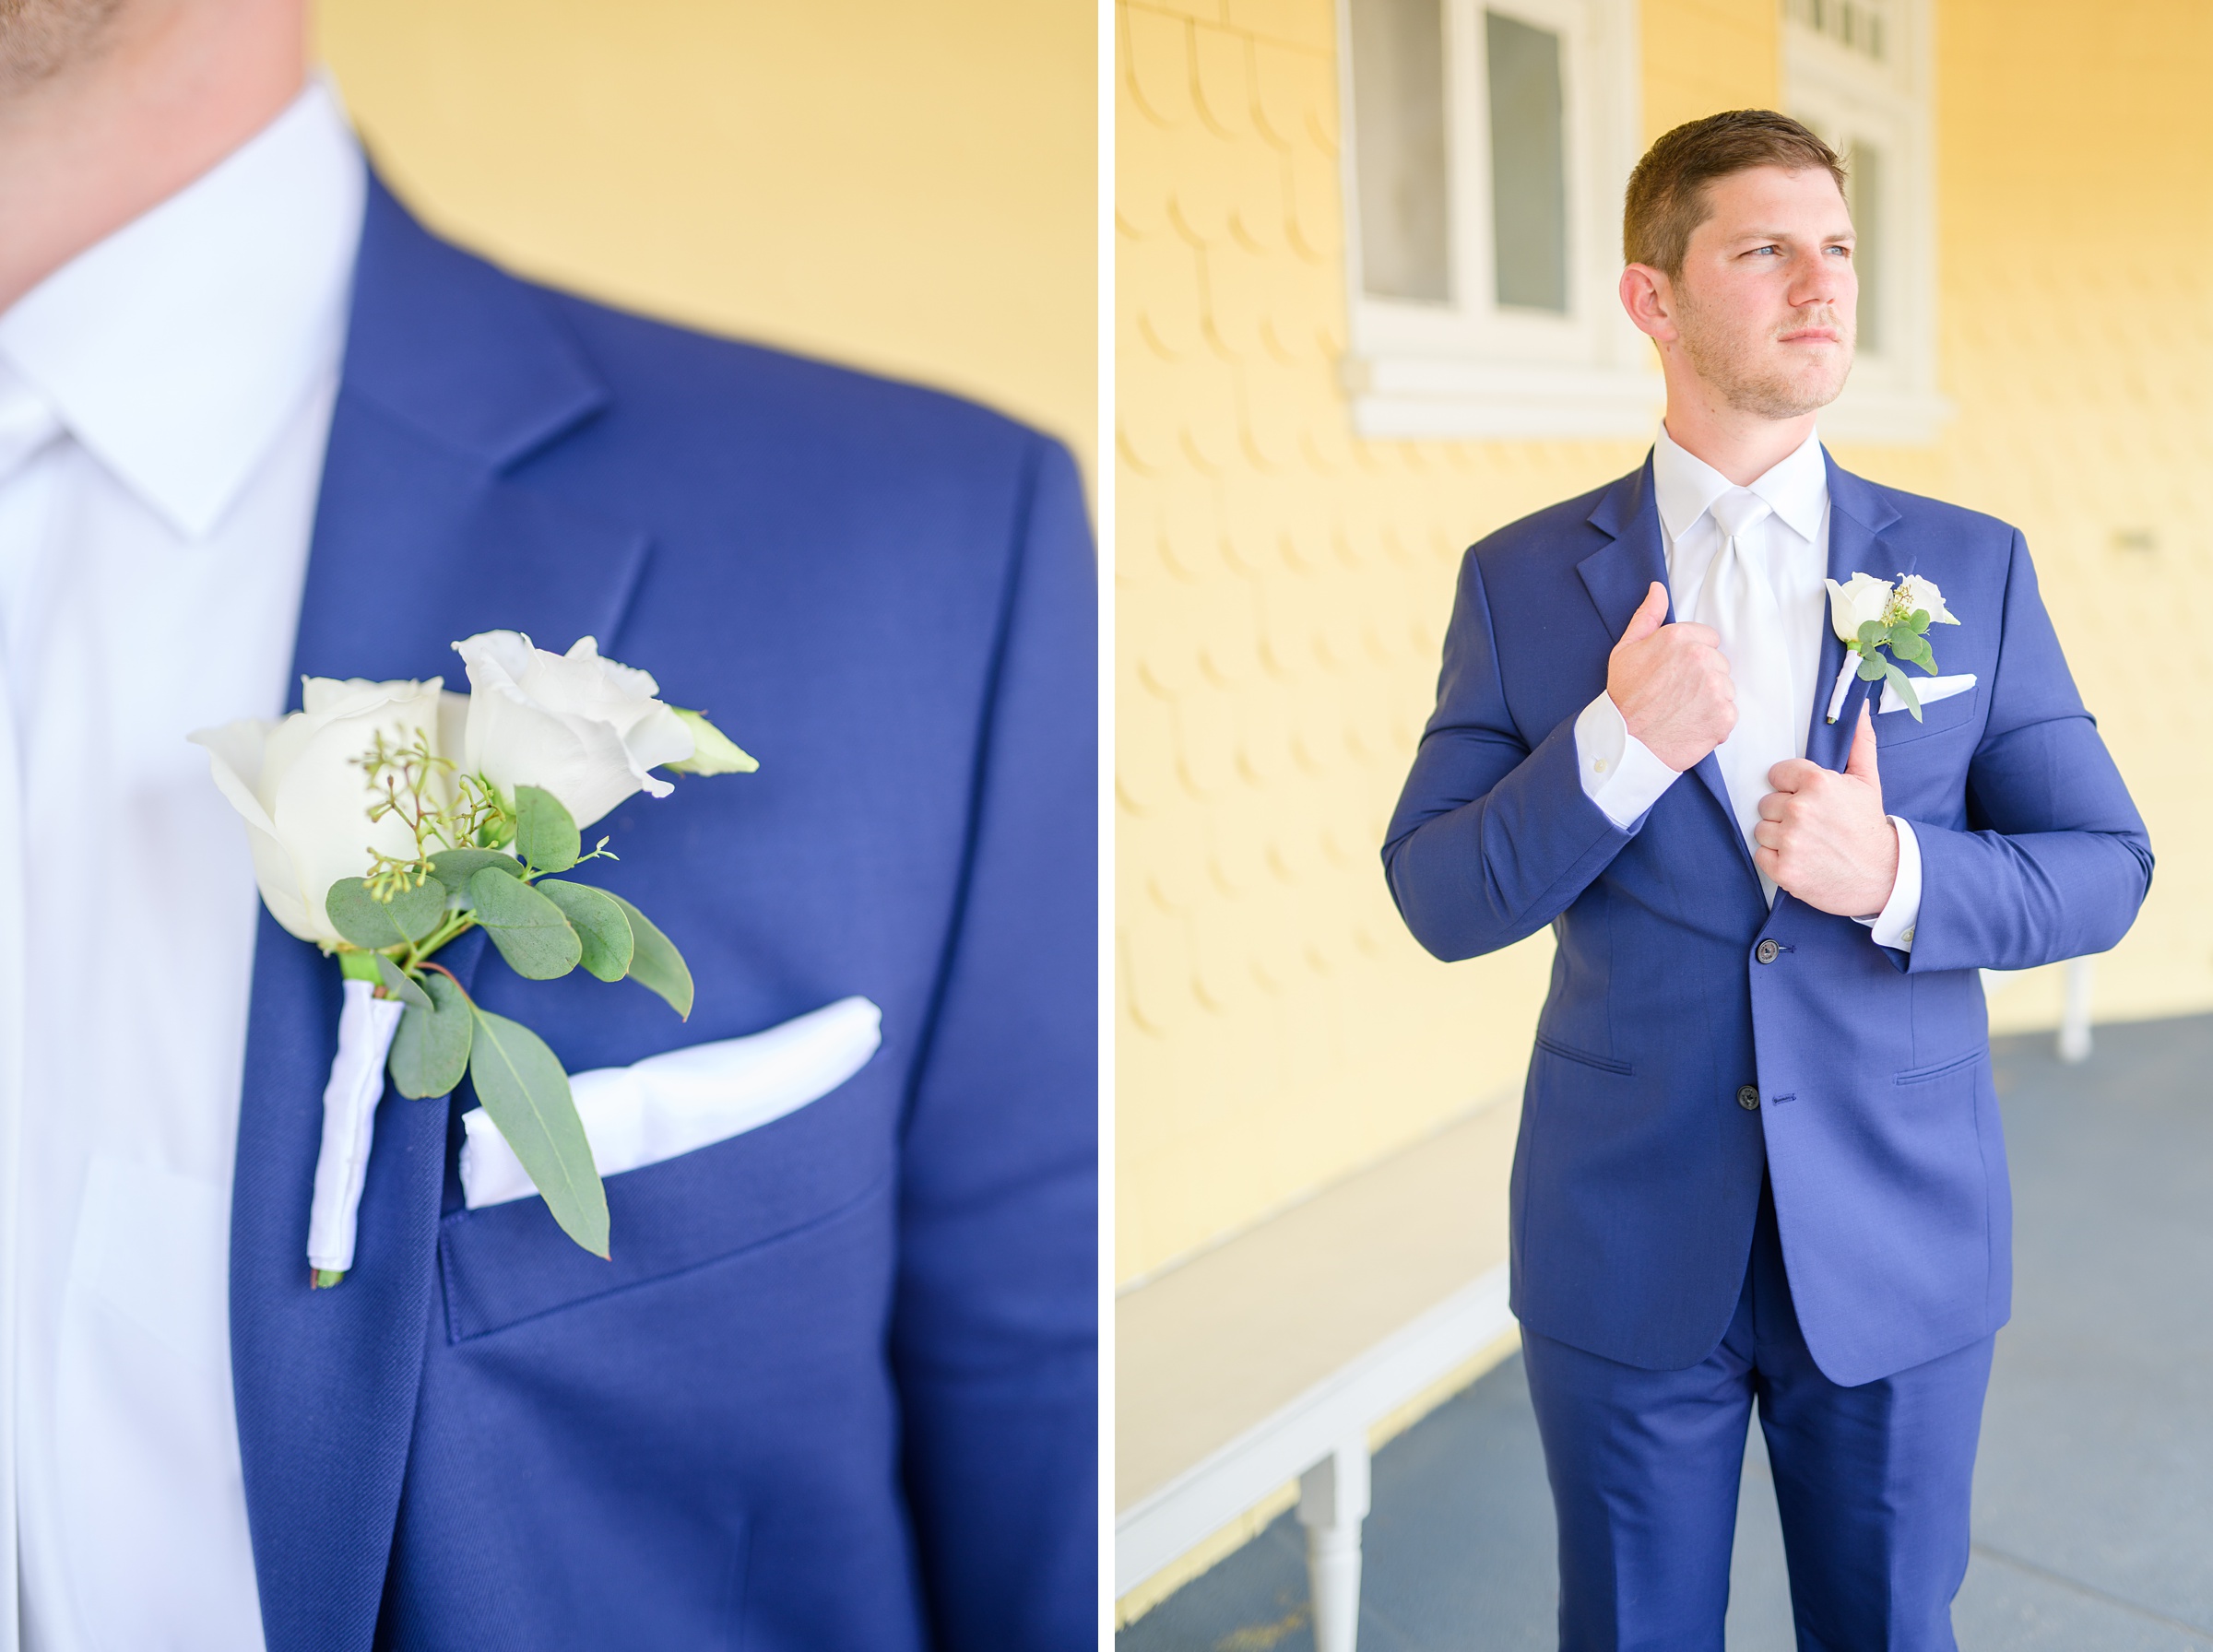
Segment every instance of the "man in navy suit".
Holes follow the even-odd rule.
[[[375,180],[326,87],[306,80],[301,0],[24,0],[0,18],[0,1649],[735,1648],[1041,1652],[1092,1644],[1095,1619],[1095,560],[1074,466],[1050,440],[950,397],[660,325],[522,283],[427,233]],[[619,806],[604,882],[652,914],[689,959],[697,997],[688,1023],[634,985],[521,982],[476,934],[440,954],[479,1003],[536,1027],[573,1073],[779,1027],[848,997],[882,1009],[882,1047],[852,1079],[770,1124],[608,1178],[612,1260],[569,1243],[536,1198],[470,1208],[456,1171],[469,1095],[382,1102],[348,1277],[314,1292],[302,1251],[341,986],[336,964],[256,911],[250,867],[188,728],[298,707],[302,677],[458,679],[453,641],[494,628],[561,651],[586,635],[741,739],[761,771]]]
[[[1668,406],[1651,458],[1634,474],[1491,535],[1466,554],[1438,697],[1383,851],[1392,894],[1414,936],[1441,959],[1474,957],[1552,926],[1557,950],[1528,1077],[1511,1186],[1513,1299],[1557,1512],[1563,1648],[1720,1648],[1742,1455],[1755,1401],[1773,1463],[1801,1647],[1949,1649],[1949,1606],[1968,1564],[1970,1481],[1994,1333],[2010,1311],[2010,1204],[1978,969],[2027,967],[2112,948],[2144,899],[2153,866],[2145,829],[2069,678],[2019,533],[1986,516],[1867,483],[1827,458],[1814,419],[1844,385],[1854,342],[1853,233],[1836,154],[1795,121],[1742,111],[1683,125],[1654,143],[1627,189],[1622,302],[1661,355]],[[1832,620],[1859,636],[1854,599],[1879,581],[1927,620],[1937,676],[1907,667],[1920,714],[1893,680],[1863,680]]]

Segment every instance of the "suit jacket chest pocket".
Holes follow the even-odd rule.
[[[1967,731],[1967,743],[1971,746],[1973,733],[1982,727],[1985,704],[1985,675],[1973,688],[1923,707],[1921,719],[1916,721],[1911,710],[1901,709],[1877,714],[1874,719],[1879,756],[1889,749],[1943,736]]]
[[[567,1239],[537,1196],[449,1212],[441,1222],[440,1254],[449,1339],[456,1342],[614,1292],[651,1282],[801,1234],[891,1191],[899,1086],[890,1069],[876,1067],[816,1101],[742,1134],[605,1177],[610,1225],[609,1259],[592,1256]]]

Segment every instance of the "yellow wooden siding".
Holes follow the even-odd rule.
[[[729,5],[703,0],[319,0],[319,43],[373,153],[399,190],[436,225],[527,273],[708,330],[751,336],[969,394],[1059,435],[1093,466],[1097,399],[1097,17],[1091,0],[820,0],[809,5]]]
[[[1359,442],[1335,377],[1345,325],[1332,7],[1320,0],[1254,9],[1206,1],[1118,0],[1118,1278],[1139,1280],[1519,1084],[1549,962],[1548,938],[1450,968],[1423,955],[1392,912],[1376,853],[1429,702],[1460,551],[1485,531],[1629,468],[1644,442]],[[2183,0],[2101,11],[1938,0],[1941,382],[1959,416],[1934,449],[1839,448],[1867,475],[2000,513],[2029,529],[2070,655],[2166,856],[2138,930],[2099,971],[2101,1016],[2157,1014],[2213,1006],[2212,863],[2191,842],[2209,801],[2202,749],[2213,655],[2194,635],[2213,600],[2213,430],[2203,418],[2213,346],[2207,277],[2213,207],[2195,171],[2213,111],[2195,88],[2213,16]],[[1776,0],[1651,0],[1640,16],[1647,135],[1716,109],[1779,100]],[[2057,1011],[2049,973],[2006,988],[1993,1006],[1999,1025],[2037,1024]],[[2115,535],[2149,531],[2156,549],[2116,549]]]

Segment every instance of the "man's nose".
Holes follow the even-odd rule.
[[[1789,298],[1793,306],[1838,302],[1851,288],[1852,272],[1845,262],[1825,250],[1802,262],[1793,273]]]

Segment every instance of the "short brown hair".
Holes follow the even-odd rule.
[[[1791,172],[1825,168],[1843,192],[1846,174],[1841,159],[1829,145],[1800,122],[1770,110],[1738,110],[1715,114],[1675,127],[1654,142],[1630,174],[1625,203],[1623,233],[1626,262],[1650,266],[1676,279],[1681,276],[1692,233],[1708,217],[1706,186],[1724,176],[1760,166],[1776,166]]]

